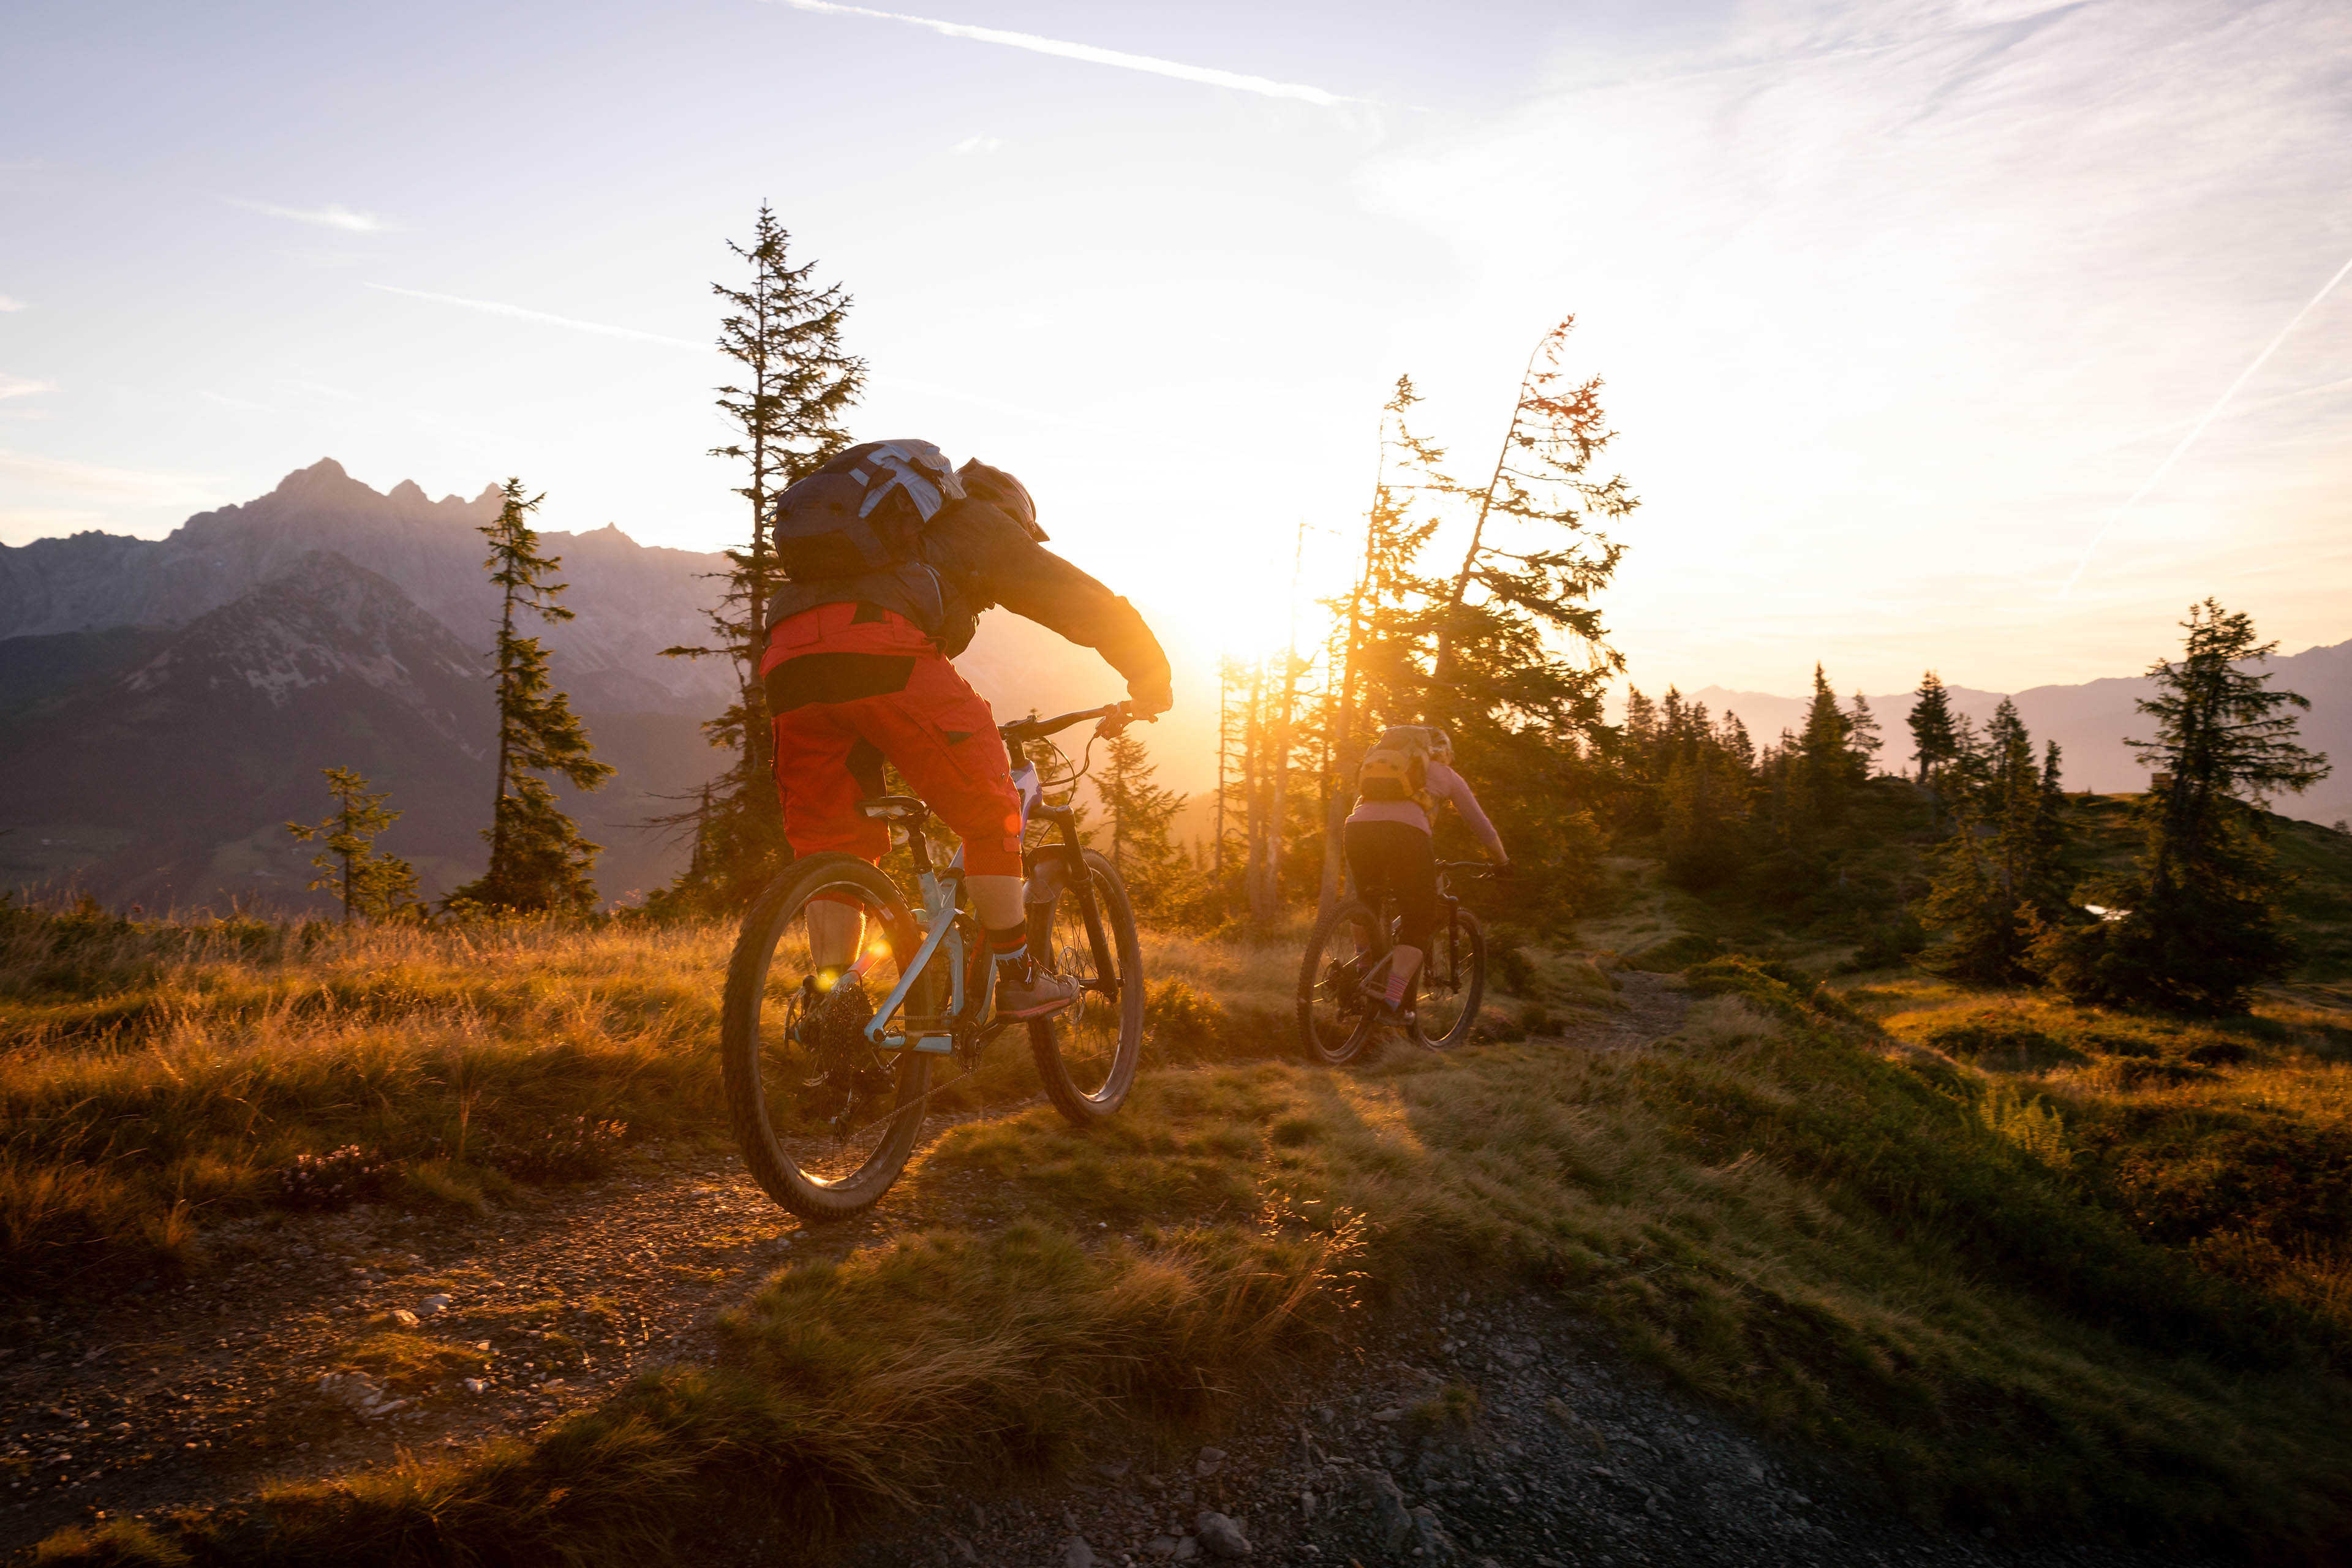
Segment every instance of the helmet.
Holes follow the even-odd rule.
[[[1033,540],[1043,542],[1049,537],[1038,523],[1034,502],[1024,485],[1012,474],[973,458],[967,460],[957,472],[967,493],[993,505],[1014,519]]]

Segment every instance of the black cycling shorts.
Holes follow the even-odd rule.
[[[1357,896],[1377,908],[1383,890],[1392,899],[1399,917],[1398,942],[1428,952],[1437,900],[1437,877],[1431,833],[1400,822],[1347,822],[1344,832],[1345,849]]]

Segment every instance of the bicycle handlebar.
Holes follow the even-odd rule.
[[[1000,732],[1008,747],[1016,747],[1029,741],[1046,738],[1076,724],[1090,720],[1101,721],[1103,733],[1114,734],[1133,720],[1129,704],[1122,702],[1043,719],[1034,713],[1024,719],[999,726]]]

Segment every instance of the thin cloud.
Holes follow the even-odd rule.
[[[9,296],[0,295],[0,313],[20,311],[28,308],[26,302]]]
[[[866,377],[871,384],[946,399],[1066,428],[1187,449],[1213,450],[1194,444],[1124,429],[910,378],[875,374]],[[617,325],[584,321],[510,304],[373,283],[366,286],[394,294],[593,334],[685,349],[709,350],[710,344]],[[312,387],[318,391],[346,396],[329,388]]]
[[[56,489],[138,500],[162,500],[186,496],[217,482],[210,477],[121,469],[0,449],[0,474]]]
[[[663,345],[700,350],[711,348],[711,344],[625,327],[583,321],[500,302],[478,300],[371,282],[365,286],[392,294],[619,339],[652,342]]]
[[[1329,107],[1371,100],[1339,94],[1311,85],[1280,82],[1267,78],[1186,64],[1024,33],[967,25],[835,3],[832,0],[772,0],[804,12],[887,20],[920,26],[941,35],[1004,46],[1043,54]]]
[[[335,203],[318,208],[295,208],[230,197],[230,204],[244,209],[292,221],[353,233],[367,234],[389,231],[393,226],[372,215],[354,211]]]
[[[1001,148],[1002,142],[1000,138],[974,134],[953,145],[951,150],[955,154],[962,155],[976,153],[993,153]]]
[[[15,376],[0,371],[0,399],[23,396],[56,390],[55,384]]]

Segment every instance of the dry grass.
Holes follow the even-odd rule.
[[[53,1293],[196,1264],[204,1224],[289,1199],[281,1178],[303,1158],[352,1146],[385,1168],[381,1188],[354,1194],[482,1211],[509,1182],[594,1174],[596,1160],[558,1171],[537,1155],[550,1128],[617,1121],[636,1138],[719,1136],[725,1120],[717,1056],[718,995],[733,931],[718,925],[652,927],[521,921],[441,929],[247,922],[137,926],[97,917],[65,931],[16,915],[0,933],[0,1289]],[[1190,1060],[1275,1047],[1295,976],[1295,948],[1148,934],[1154,1060]],[[940,1110],[972,1110],[1036,1094],[1035,1069],[1017,1040],[1005,1041],[972,1074],[937,1095]]]
[[[637,930],[521,924],[466,930],[278,928],[226,954],[202,932],[134,931],[82,952],[68,984],[37,979],[56,962],[0,972],[0,1275],[20,1290],[92,1285],[130,1270],[191,1263],[199,1222],[279,1201],[281,1178],[301,1157],[354,1145],[385,1166],[383,1195],[479,1207],[500,1160],[571,1118],[618,1119],[646,1133],[711,1126],[718,1103],[715,984],[725,940],[716,929]]]
[[[1864,1003],[1895,1035],[1953,1055],[1992,1079],[2000,1112],[2049,1164],[2064,1169],[2086,1195],[2125,1217],[2146,1237],[2185,1251],[2202,1266],[2315,1314],[2352,1333],[2352,1014],[2327,990],[2272,996],[2242,1019],[2196,1023],[2070,1005],[2042,994],[1982,994],[1928,981],[1906,981],[1864,993]]]
[[[2192,1062],[2214,1039],[2167,1034],[2147,1057],[2065,1046],[2084,1062],[1993,1073],[1878,1031],[1835,993],[1731,961],[1694,973],[1704,1000],[1677,1040],[1647,1054],[1497,1045],[1349,1073],[1215,1058],[1276,1047],[1283,1020],[1258,1011],[1287,993],[1283,950],[1157,939],[1153,1016],[1163,1055],[1213,1058],[1147,1074],[1122,1116],[1082,1133],[1042,1106],[957,1127],[906,1174],[910,1194],[944,1184],[975,1222],[785,1270],[725,1322],[726,1364],[659,1373],[541,1436],[453,1461],[272,1493],[265,1512],[184,1519],[152,1547],[218,1563],[646,1562],[677,1547],[684,1521],[765,1515],[805,1539],[853,1512],[991,1464],[1050,1462],[1108,1405],[1182,1414],[1233,1384],[1252,1359],[1328,1329],[1358,1294],[1394,1299],[1429,1278],[1474,1276],[1570,1300],[1670,1376],[1752,1420],[1864,1459],[1925,1515],[2112,1532],[2241,1553],[2326,1555],[2352,1539],[2352,1394],[2336,1371],[2349,1342],[2328,1307],[2153,1234],[2093,1179],[2110,1153],[2083,1137],[2085,1104],[2167,1108],[2152,1124],[2291,1100],[2324,1079],[2317,1024],[2282,1017],[2238,1100],[2198,1109],[2227,1077],[2108,1089],[2063,1076],[2100,1059]],[[1953,994],[1880,990],[1859,1001],[1919,1040],[1993,1005]],[[52,1562],[164,1561],[128,1536],[113,1546],[59,1538]],[[609,1021],[618,981],[548,984]],[[717,961],[686,932],[654,971]],[[693,1030],[645,1047],[693,1060]],[[575,963],[635,973],[588,943]]]

